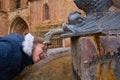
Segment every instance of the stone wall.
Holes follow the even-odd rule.
[[[70,12],[77,10],[78,10],[78,9],[73,2],[73,0],[36,0],[38,1],[33,1],[30,3],[31,13],[31,18],[32,26],[34,26],[46,23],[56,23],[63,22],[67,22],[67,18]],[[49,20],[44,20],[44,4],[47,4],[49,8],[49,13],[50,17]]]
[[[0,36],[3,36],[9,33],[7,33],[8,29],[8,23],[7,25],[8,21],[7,18],[8,16],[6,12],[0,11]]]

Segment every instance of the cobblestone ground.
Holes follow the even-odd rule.
[[[13,80],[73,80],[72,73],[71,64],[70,49],[71,48],[57,48],[53,49],[49,49],[47,52],[47,55],[45,59],[41,61],[36,64],[26,67],[19,76],[18,76]]]

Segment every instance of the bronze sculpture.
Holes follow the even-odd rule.
[[[97,33],[110,34],[120,34],[120,12],[116,10],[117,11],[114,11],[110,10],[110,9],[112,5],[112,9],[114,4],[111,0],[74,0],[74,1],[78,8],[83,9],[86,13],[86,17],[82,16],[81,15],[79,12],[74,12],[69,15],[68,18],[69,23],[68,24],[64,24],[63,26],[63,30],[66,32],[67,30],[67,34],[60,35],[63,37],[70,36],[68,37],[73,36],[84,35]],[[74,24],[70,24],[73,22],[74,20]],[[77,17],[78,15],[82,17]],[[114,9],[117,9],[115,6]],[[117,28],[117,32],[116,30]]]

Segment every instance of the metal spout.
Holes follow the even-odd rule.
[[[63,29],[54,29],[52,30],[51,30],[45,34],[45,39],[43,43],[46,45],[51,45],[51,43],[50,39],[51,39],[53,35],[58,34],[59,35],[65,32],[64,31]]]

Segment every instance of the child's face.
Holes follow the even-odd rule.
[[[32,58],[34,62],[35,63],[39,61],[45,57],[45,53],[44,48],[45,48],[44,44],[36,44],[34,47],[34,49],[32,54]]]

